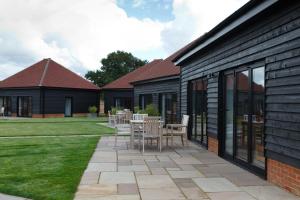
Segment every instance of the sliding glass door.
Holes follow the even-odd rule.
[[[207,146],[207,80],[205,79],[199,79],[192,81],[190,87],[191,92],[190,97],[190,119],[192,123],[191,122],[190,134],[190,138],[206,146]]]
[[[224,121],[223,125],[224,129],[223,146],[223,153],[224,157],[228,157],[257,171],[264,173],[265,166],[264,147],[264,104],[265,86],[264,82],[265,78],[265,71],[263,66],[259,67],[254,68],[250,67],[229,72],[224,72],[224,95],[223,99]]]
[[[23,97],[18,97],[17,100],[17,105],[18,103],[17,109],[18,107],[17,112],[17,116],[22,117],[31,117],[32,115],[32,97],[26,96],[21,96]]]
[[[177,123],[177,97],[176,93],[164,93],[159,95],[159,101],[160,103],[159,110],[161,114],[163,121],[167,124]]]

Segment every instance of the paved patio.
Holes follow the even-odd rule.
[[[85,171],[75,197],[76,200],[108,200],[112,199],[117,200],[180,200],[185,199],[196,200],[201,199],[224,200],[253,200],[257,199],[266,200],[290,200],[299,198],[234,165],[226,161],[212,153],[192,143],[187,147],[182,148],[181,144],[176,140],[174,149],[166,148],[160,153],[155,149],[150,147],[146,147],[146,151],[143,155],[138,149],[129,149],[129,137],[118,137],[117,147],[114,146],[114,136],[107,136],[101,138],[86,170]]]

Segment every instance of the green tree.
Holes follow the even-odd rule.
[[[121,51],[117,51],[111,53],[107,55],[107,57],[102,59],[101,61],[101,65],[100,70],[92,71],[88,71],[85,77],[90,80],[95,84],[101,87],[108,83],[109,83],[130,72],[136,69],[141,66],[145,65],[148,61],[146,60],[142,60],[133,56],[132,54],[127,52]]]

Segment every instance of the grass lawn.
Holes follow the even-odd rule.
[[[114,132],[114,130],[97,124],[100,119],[79,119],[70,118],[66,119],[48,119],[0,120],[0,136],[26,136],[19,138],[14,137],[8,138],[0,138],[0,193],[4,193],[28,198],[36,200],[72,200],[83,172],[87,165],[101,135]],[[63,137],[33,137],[38,135],[59,135]],[[77,134],[94,134],[98,136],[84,136],[68,137]]]
[[[73,197],[82,174],[94,150],[100,136],[95,137],[70,137],[66,138],[62,137],[57,138],[26,138],[0,139],[0,192],[29,198],[37,200],[48,200],[52,199],[69,200],[73,199]]]
[[[114,130],[110,128],[97,124],[98,123],[105,122],[106,118],[56,118],[50,119],[20,119],[0,120],[0,137],[7,136],[50,136],[73,135],[93,135],[110,134],[114,132]]]

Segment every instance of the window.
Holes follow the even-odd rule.
[[[196,79],[198,80],[191,81],[190,84],[190,98],[189,102],[190,106],[190,119],[192,123],[191,122],[190,135],[191,139],[192,139],[199,142],[204,145],[207,146],[207,80],[205,79]]]
[[[165,93],[159,95],[159,110],[162,116],[162,118],[165,123],[165,124],[176,123],[177,121],[177,94],[175,93]]]
[[[20,117],[31,117],[32,115],[32,97],[30,96],[24,96],[20,97],[21,96],[17,97],[17,115]]]
[[[4,107],[4,115],[7,116],[11,116],[12,113],[11,108],[12,103],[10,102],[12,101],[11,98],[12,97],[6,96],[1,96],[0,99],[0,108]]]
[[[132,108],[132,99],[129,97],[116,97],[114,100],[114,105],[116,108],[129,109],[131,110]]]
[[[223,147],[224,156],[242,163],[256,170],[260,173],[264,171],[265,167],[264,146],[264,117],[265,75],[265,66],[257,67],[257,63],[255,68],[250,66],[249,67],[229,72],[225,72],[224,77],[224,112],[224,136]]]
[[[140,109],[145,109],[147,105],[152,104],[153,100],[152,98],[152,94],[143,94],[139,96],[139,105]]]

